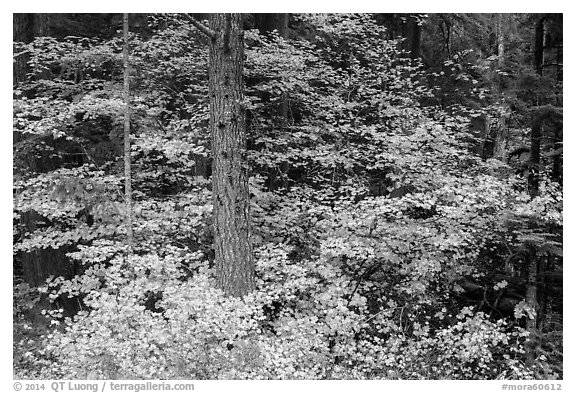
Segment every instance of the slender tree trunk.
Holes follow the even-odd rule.
[[[560,131],[558,128],[555,128],[554,133],[554,143],[553,147],[554,149],[553,164],[552,175],[552,179],[558,182],[562,182],[562,162],[563,154],[559,152],[562,147],[562,141]]]
[[[509,135],[509,131],[506,125],[506,117],[501,115],[498,119],[494,142],[494,157],[504,162],[507,161],[507,146]],[[496,18],[497,52],[498,62],[498,68],[503,69],[505,62],[505,48],[504,25],[511,18],[505,14],[497,13]],[[498,76],[498,88],[502,95],[503,85],[503,76]]]
[[[538,257],[535,250],[527,256],[528,272],[526,294],[526,302],[534,311],[533,318],[527,317],[526,329],[530,334],[526,343],[526,365],[529,367],[533,365],[536,358],[538,333],[539,306],[538,297],[537,277],[538,275]]]
[[[535,26],[535,31],[534,54],[534,70],[538,75],[542,75],[543,71],[544,49],[544,25],[545,17],[540,17]]]
[[[246,147],[244,97],[242,77],[244,50],[241,14],[211,14],[210,19],[210,29],[215,33],[210,43],[209,60],[210,126],[211,132],[213,164],[212,177],[214,216],[214,243],[218,285],[227,295],[242,296],[250,292],[255,288],[254,271],[254,260],[251,243],[251,234],[249,206],[248,173]]]
[[[125,108],[124,113],[124,163],[125,185],[126,222],[127,244],[129,249],[129,253],[131,253],[133,245],[132,205],[131,165],[130,129],[130,101],[129,78],[130,71],[129,64],[129,37],[128,14],[124,12],[123,19],[123,34],[124,44],[123,48],[124,82],[123,91]]]
[[[505,56],[505,41],[503,31],[503,26],[505,19],[505,14],[496,14],[497,19],[496,24],[497,22],[497,45],[498,67],[501,68],[504,66]]]

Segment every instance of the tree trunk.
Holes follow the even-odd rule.
[[[483,160],[493,157],[494,153],[494,148],[495,136],[494,132],[490,129],[490,118],[487,114],[482,114],[478,120],[479,120],[480,131],[483,139],[483,143],[481,152],[481,156]]]
[[[16,258],[16,261],[20,260],[22,265],[22,275],[23,281],[31,287],[35,288],[45,285],[47,279],[52,276],[57,277],[63,276],[66,279],[70,279],[78,274],[78,265],[65,255],[75,249],[71,246],[63,246],[56,249],[49,247],[21,253],[20,258]],[[79,309],[79,301],[77,297],[69,297],[65,295],[61,295],[57,299],[49,300],[47,296],[42,295],[40,299],[40,303],[36,305],[29,315],[40,315],[40,310],[45,309],[49,309],[53,307],[52,302],[55,302],[57,308],[63,308],[67,316],[74,315]],[[21,224],[25,232],[30,233],[38,229],[38,223],[44,221],[42,217],[34,211],[28,211],[21,214]],[[41,320],[45,321],[43,317]]]
[[[250,292],[255,288],[254,271],[254,259],[252,251],[249,206],[248,173],[246,147],[244,97],[242,77],[244,50],[241,14],[211,14],[210,19],[210,28],[215,34],[210,44],[209,65],[210,121],[213,163],[212,177],[214,216],[214,243],[218,285],[227,295],[242,296]]]
[[[452,39],[451,35],[452,31],[452,23],[450,20],[450,14],[439,14],[441,19],[440,26],[442,33],[444,41],[444,46],[446,53],[446,58],[452,58]]]
[[[409,32],[408,37],[409,45],[407,49],[409,49],[411,58],[415,59],[420,57],[421,35],[421,27],[418,23],[418,20],[412,15],[407,23],[409,24],[408,31]]]
[[[534,68],[535,72],[539,75],[543,74],[544,47],[544,25],[545,17],[538,18],[535,28],[535,32],[534,55]]]
[[[537,348],[539,307],[538,298],[537,276],[538,274],[538,257],[535,250],[527,255],[528,272],[526,294],[526,302],[534,311],[533,319],[527,316],[526,329],[530,334],[526,343],[526,365],[529,367],[533,365],[536,357]]]
[[[496,14],[497,19],[496,24],[497,22],[497,45],[498,67],[501,68],[504,66],[505,54],[505,43],[503,31],[503,27],[505,15],[503,14]]]
[[[15,13],[13,16],[13,42],[31,43],[36,37],[47,36],[49,35],[49,14],[31,14]],[[26,53],[15,54],[13,66],[13,83],[15,85],[24,80],[29,70],[28,65],[29,55]]]
[[[560,139],[560,127],[562,127],[562,110],[551,105],[544,105],[532,109],[531,118],[531,134],[530,157],[530,170],[528,176],[528,188],[530,196],[533,198],[538,195],[541,153],[542,137],[542,128],[545,121],[550,126],[555,127],[555,142]],[[554,148],[558,145],[555,143]]]
[[[129,66],[129,49],[128,18],[128,14],[124,12],[123,19],[123,41],[124,39],[123,52],[124,80],[123,92],[125,109],[124,107],[124,157],[125,191],[126,215],[125,221],[127,237],[127,242],[129,253],[131,253],[133,245],[132,212],[132,196],[131,173],[131,158],[130,135],[130,101],[129,78],[130,71]]]
[[[31,14],[15,13],[13,16],[13,41],[20,42],[29,43],[33,41],[35,37],[48,36],[49,34],[49,14]]]
[[[386,40],[392,40],[398,38],[402,33],[401,18],[399,17],[403,14],[387,13],[381,13],[376,16],[378,22],[386,27]]]
[[[507,151],[508,147],[509,131],[508,127],[506,123],[506,116],[503,115],[499,117],[497,126],[496,135],[494,143],[494,157],[503,162],[507,162]]]
[[[542,121],[539,119],[534,119],[531,129],[531,136],[530,155],[528,179],[528,187],[529,195],[533,198],[537,196],[539,191],[539,174],[541,142],[542,126]]]
[[[23,253],[21,257],[22,265],[22,273],[24,281],[32,287],[37,287],[45,284],[47,278],[51,276],[70,278],[74,275],[74,263],[67,258],[66,253],[70,251],[70,247],[63,247],[56,249],[49,247]],[[13,18],[13,42],[30,43],[37,37],[49,35],[48,23],[49,19],[49,14],[32,14],[14,13]],[[13,68],[13,83],[17,84],[25,79],[29,70],[28,63],[29,55],[24,52],[15,57]],[[59,165],[53,158],[45,157],[35,159],[30,157],[30,172],[44,172],[55,169]],[[41,216],[34,211],[23,212],[21,222],[25,232],[34,232],[38,227],[38,222],[42,220]],[[70,305],[70,301],[63,298],[62,303],[67,311],[71,311],[74,307]]]
[[[267,35],[276,30],[279,36],[285,39],[287,38],[288,28],[288,22],[289,14],[285,13],[261,13],[259,14],[254,14],[255,27],[263,34]],[[283,126],[286,126],[288,118],[288,99],[284,94],[279,101],[277,109],[277,114]]]
[[[553,160],[553,165],[552,172],[551,176],[553,180],[562,183],[562,164],[563,154],[559,151],[561,151],[563,145],[560,130],[556,127],[554,131],[554,142],[553,147],[554,151]]]
[[[388,40],[396,39],[400,36],[404,39],[401,45],[401,49],[405,51],[413,59],[419,58],[421,54],[421,37],[422,29],[418,22],[421,18],[420,14],[378,14],[376,19],[386,27],[387,37]]]
[[[267,34],[275,30],[277,31],[279,36],[283,38],[287,38],[288,24],[288,18],[289,14],[285,13],[258,13],[254,15],[255,26],[262,34]]]
[[[70,250],[66,247],[62,247],[57,249],[49,248],[39,249],[33,251],[22,253],[22,271],[24,281],[32,287],[37,287],[43,285],[48,277],[52,275],[56,277],[61,276],[69,278],[73,270],[73,265],[65,255]],[[22,223],[23,227],[26,232],[34,232],[38,226],[38,222],[42,220],[42,217],[34,211],[29,211],[22,214]]]

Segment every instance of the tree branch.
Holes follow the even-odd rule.
[[[202,23],[198,21],[189,15],[188,14],[184,14],[187,18],[198,30],[211,39],[214,40],[216,39],[216,33],[208,27]]]
[[[17,53],[13,54],[13,57],[14,59],[22,55],[29,53],[31,53],[31,51],[29,50],[24,50],[24,51]]]

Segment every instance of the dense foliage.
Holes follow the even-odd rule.
[[[289,379],[350,378],[435,379],[521,379],[562,377],[562,330],[561,297],[550,289],[558,283],[541,279],[546,310],[537,310],[525,300],[527,255],[541,259],[541,276],[562,276],[562,183],[552,174],[553,146],[540,172],[539,196],[530,197],[521,164],[483,157],[478,152],[479,137],[468,124],[480,115],[498,118],[510,101],[533,105],[523,100],[527,79],[508,76],[505,95],[494,81],[497,66],[479,51],[476,58],[461,56],[430,66],[406,56],[374,15],[335,15],[291,15],[291,38],[247,29],[245,73],[248,117],[251,206],[258,289],[242,299],[224,296],[214,283],[208,118],[206,40],[182,15],[150,15],[145,33],[131,35],[131,55],[134,254],[127,258],[122,162],[123,123],[121,37],[40,37],[22,47],[29,51],[29,74],[14,89],[14,373],[17,378]],[[540,329],[534,364],[526,364],[527,321],[538,317]],[[528,121],[510,123],[509,144],[528,142]],[[36,283],[26,272],[38,263],[56,266]],[[532,76],[543,87],[547,76]],[[456,99],[454,85],[462,92]]]

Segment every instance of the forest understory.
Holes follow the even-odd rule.
[[[542,380],[563,379],[563,133],[562,14],[14,14],[13,137],[13,369],[14,379],[477,379]]]

